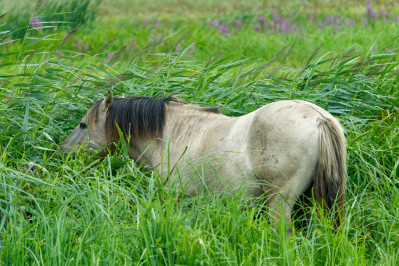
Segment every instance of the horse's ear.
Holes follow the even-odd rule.
[[[102,105],[104,109],[104,111],[107,111],[111,105],[113,101],[113,95],[111,91],[108,91],[108,93],[104,100],[103,99]]]

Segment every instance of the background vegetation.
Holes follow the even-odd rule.
[[[398,65],[399,7],[394,1],[310,1],[246,1],[178,1],[75,0],[42,2],[20,1],[13,7],[11,1],[2,3],[0,58],[0,226],[0,262],[5,265],[42,264],[209,264],[368,264],[397,265],[399,260],[399,186]],[[205,106],[219,106],[226,115],[236,116],[245,114],[273,101],[284,99],[303,99],[316,103],[339,118],[345,129],[348,142],[348,203],[346,209],[347,219],[335,235],[329,223],[314,216],[308,229],[298,229],[291,240],[269,224],[267,215],[240,193],[215,195],[205,193],[194,197],[179,196],[163,185],[156,173],[143,169],[121,154],[109,155],[103,160],[80,152],[76,158],[55,159],[54,152],[92,103],[111,89],[116,94],[158,96],[175,94],[187,101]],[[304,219],[297,214],[297,225]]]

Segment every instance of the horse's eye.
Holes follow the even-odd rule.
[[[80,128],[83,129],[84,129],[88,126],[83,122],[80,123]]]

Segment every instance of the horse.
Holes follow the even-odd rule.
[[[291,214],[294,205],[300,196],[311,189],[316,202],[334,215],[333,222],[335,227],[339,226],[344,216],[346,168],[346,142],[343,129],[336,118],[319,106],[303,100],[284,100],[268,104],[248,114],[237,117],[224,116],[217,108],[189,104],[175,97],[157,99],[143,96],[126,98],[115,98],[110,90],[105,98],[93,104],[77,126],[61,145],[64,153],[85,142],[94,149],[104,149],[113,143],[119,143],[121,136],[127,141],[129,157],[159,172],[164,182],[168,182],[190,195],[196,195],[205,189],[216,192],[226,190],[235,191],[243,188],[246,195],[256,198],[263,198],[268,211],[276,221],[284,220],[288,227],[288,234],[292,233]]]

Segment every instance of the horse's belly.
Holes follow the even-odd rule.
[[[239,151],[220,151],[204,155],[203,154],[195,158],[187,158],[179,162],[172,173],[170,183],[174,188],[187,194],[194,195],[203,191],[216,192],[231,192],[244,191],[246,195],[257,196],[261,195],[263,192],[262,188],[252,170],[248,156],[244,156]],[[164,177],[169,176],[165,171]]]

